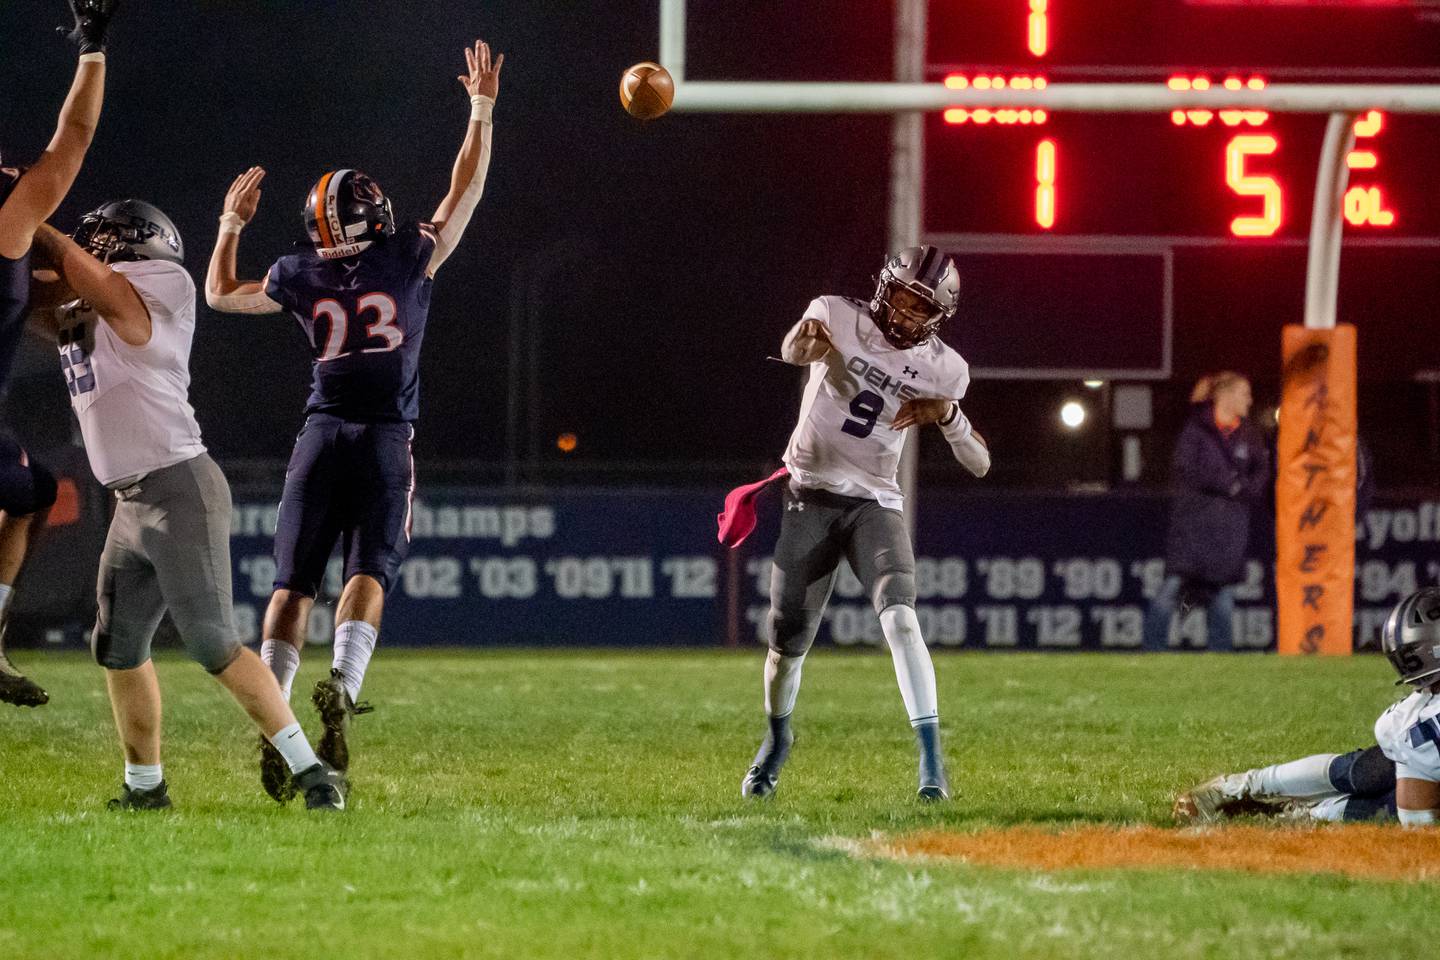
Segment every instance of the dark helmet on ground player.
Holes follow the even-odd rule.
[[[924,344],[936,333],[941,323],[956,313],[960,286],[959,273],[952,260],[934,246],[926,245],[902,249],[886,263],[877,278],[877,287],[870,304],[871,316],[888,341],[899,349],[907,349]]]
[[[129,261],[156,260],[183,264],[184,252],[183,241],[173,221],[160,209],[145,201],[129,199],[105,203],[84,216],[72,236],[76,243],[100,260],[107,263]]]
[[[307,232],[318,254],[328,260],[351,256],[367,248],[373,241],[392,234],[395,228],[391,203],[374,180],[363,172],[351,168],[326,172],[316,183],[307,196],[304,213]]]
[[[1381,629],[1381,647],[1400,677],[1399,683],[1407,683],[1423,687],[1440,680],[1440,587],[1426,587],[1403,599],[1390,613]]]

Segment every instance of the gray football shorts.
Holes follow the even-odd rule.
[[[91,646],[97,662],[109,669],[134,669],[150,659],[151,640],[164,614],[169,611],[188,654],[213,674],[221,672],[238,657],[242,649],[233,619],[230,543],[232,501],[229,486],[221,470],[206,453],[192,459],[145,475],[138,481],[115,491],[118,500],[101,557],[97,588],[99,609]]]
[[[901,511],[883,507],[876,500],[843,496],[826,491],[799,487],[792,483],[785,489],[782,525],[773,560],[769,622],[770,648],[785,656],[801,656],[811,647],[833,587],[841,557],[848,560],[877,613],[896,604],[915,606],[915,564],[912,546]]]

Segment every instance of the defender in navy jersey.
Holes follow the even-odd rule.
[[[390,201],[373,179],[353,168],[327,172],[315,183],[306,202],[305,221],[313,248],[278,259],[263,281],[240,282],[236,275],[237,237],[256,212],[265,171],[257,166],[238,177],[228,192],[206,284],[207,303],[218,311],[245,314],[291,312],[305,332],[313,353],[313,382],[305,419],[287,470],[275,538],[276,580],[263,628],[262,655],[288,697],[312,607],[338,539],[343,557],[345,585],[338,603],[331,675],[311,695],[326,727],[317,753],[338,770],[349,769],[348,718],[369,708],[356,702],[380,626],[384,597],[408,551],[414,471],[410,445],[419,411],[418,360],[425,332],[434,274],[457,246],[481,196],[491,154],[492,116],[503,55],[492,61],[489,46],[479,41],[466,54],[467,76],[461,77],[472,107],[465,140],[454,165],[450,190],[429,221],[396,227]],[[262,740],[261,781],[277,801],[289,798],[280,757]]]
[[[68,193],[82,165],[100,117],[104,97],[106,33],[117,0],[69,0],[76,25],[68,37],[80,47],[80,61],[54,135],[41,157],[28,167],[15,166],[0,157],[0,393],[5,389],[31,303],[31,249],[37,227],[50,217]],[[4,652],[4,628],[14,585],[30,547],[57,495],[56,481],[50,473],[32,461],[16,441],[0,431],[0,700],[24,706],[39,706],[49,701],[45,691],[16,670]]]

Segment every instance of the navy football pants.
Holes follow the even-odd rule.
[[[275,535],[276,587],[316,597],[337,539],[341,541],[345,580],[361,574],[374,577],[388,592],[409,549],[410,506],[415,483],[411,445],[414,430],[409,423],[356,423],[325,414],[310,414],[297,438],[287,470]]]

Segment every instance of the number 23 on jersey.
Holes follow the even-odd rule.
[[[324,299],[316,302],[312,310],[313,336],[318,347],[322,319],[326,322],[324,346],[317,359],[323,362],[356,353],[377,353],[393,351],[405,341],[403,331],[395,324],[397,309],[394,299],[385,293],[370,293],[359,297],[356,303],[356,314],[353,319],[341,303],[334,299]],[[362,327],[357,324],[352,338],[352,319],[364,322]]]

